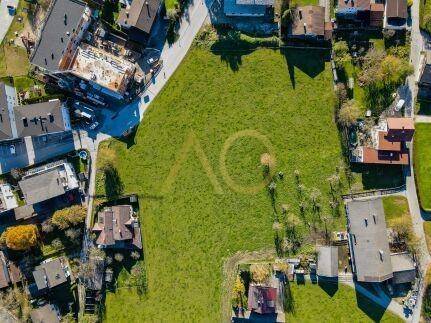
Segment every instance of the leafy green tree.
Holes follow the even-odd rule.
[[[334,58],[334,62],[337,68],[339,69],[343,68],[344,64],[349,62],[351,59],[348,46],[346,42],[344,41],[339,41],[334,43],[333,48]]]
[[[58,210],[53,214],[51,222],[60,229],[66,229],[72,226],[78,225],[84,222],[87,212],[86,208],[79,205],[73,205],[73,206],[59,210]]]
[[[349,127],[355,124],[357,120],[360,116],[361,115],[361,111],[358,105],[355,100],[350,100],[343,104],[339,112],[338,117],[338,121],[342,127]]]

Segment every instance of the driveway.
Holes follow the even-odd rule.
[[[8,3],[9,3],[13,4],[16,8],[18,5],[18,0],[0,0],[0,43],[2,42],[13,20],[13,16],[10,15],[8,10],[7,7]]]

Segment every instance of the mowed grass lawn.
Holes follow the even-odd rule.
[[[290,284],[294,302],[294,313],[286,315],[286,322],[378,322],[403,322],[403,320],[369,300],[369,299],[356,292],[353,288],[342,284],[336,284],[328,283],[322,286],[307,281],[305,284],[300,284],[292,283]]]
[[[324,63],[321,55],[314,55],[313,51],[289,52],[286,56],[277,51],[261,49],[240,58],[221,57],[203,49],[193,48],[167,85],[147,110],[135,138],[135,144],[112,140],[102,143],[99,152],[97,193],[104,195],[103,168],[109,162],[117,169],[122,185],[114,178],[117,186],[124,186],[124,193],[139,193],[148,285],[148,293],[141,297],[132,289],[122,289],[107,294],[105,319],[109,322],[140,322],[144,321],[173,322],[217,322],[221,321],[222,266],[226,258],[238,251],[274,248],[273,210],[269,196],[265,189],[255,194],[236,193],[227,185],[220,170],[220,154],[225,141],[237,132],[250,129],[266,137],[274,148],[277,171],[284,171],[284,179],[277,182],[276,201],[278,211],[281,203],[289,204],[293,213],[297,212],[298,202],[293,171],[299,169],[302,183],[309,189],[316,187],[321,189],[323,212],[329,214],[328,199],[329,185],[326,179],[335,172],[341,158],[341,150],[337,130],[333,120],[333,87],[329,63]],[[260,183],[263,175],[259,157],[269,151],[262,142],[250,137],[243,137],[233,141],[226,155],[226,167],[230,176],[237,184],[246,186]],[[165,186],[166,179],[179,156],[185,156],[183,163],[177,167],[177,177],[170,177],[171,189]],[[180,153],[191,133],[195,137],[194,145],[186,155]],[[217,192],[206,173],[213,174],[212,180],[217,182],[222,192]],[[344,227],[344,216],[333,221],[335,227]],[[230,58],[239,64],[237,72],[230,68]],[[200,159],[207,159],[206,167],[202,166]]]
[[[416,180],[420,203],[422,208],[431,212],[431,147],[430,143],[431,133],[431,124],[421,123],[417,123],[415,126],[416,130],[414,140],[414,163]]]

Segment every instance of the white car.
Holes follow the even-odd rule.
[[[16,149],[14,144],[11,144],[10,147],[10,153],[13,155],[17,154],[16,153]]]
[[[90,125],[89,128],[90,130],[94,130],[99,126],[99,122],[96,121]]]

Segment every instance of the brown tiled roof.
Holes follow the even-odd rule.
[[[407,17],[407,0],[387,0],[386,3],[386,16],[389,18],[401,18],[406,19]]]
[[[389,133],[381,131],[379,133],[379,140],[378,149],[381,150],[392,151],[396,151],[400,152],[401,150],[401,143],[398,141],[394,141],[389,138],[388,138],[387,134]]]
[[[315,34],[320,36],[324,36],[325,30],[325,23],[324,18],[325,12],[325,8],[320,6],[314,6],[310,5],[308,6],[298,7],[296,11],[295,16],[292,23],[292,34],[294,35]]]
[[[352,7],[364,10],[370,10],[370,6],[371,2],[370,0],[351,0],[347,1],[343,0],[338,0],[338,7],[339,9],[346,8],[350,8]]]
[[[370,164],[390,164],[409,165],[409,156],[408,151],[400,152],[396,152],[380,151],[372,148],[364,147],[363,150],[363,163]]]
[[[411,118],[387,118],[387,121],[388,129],[398,129],[413,130],[415,129],[413,119]]]
[[[382,4],[372,3],[370,9],[371,7],[370,18],[370,26],[379,27],[381,27],[383,24],[384,10],[384,5]]]
[[[141,235],[139,224],[132,219],[132,213],[131,206],[127,205],[120,205],[106,208],[98,214],[98,220],[93,229],[94,232],[100,232],[95,244],[115,247],[116,242],[128,242],[140,249],[142,248]]]

